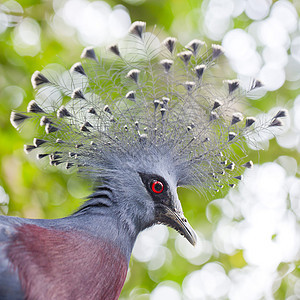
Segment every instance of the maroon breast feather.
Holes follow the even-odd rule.
[[[7,254],[13,266],[18,272],[23,289],[27,299],[49,300],[54,299],[70,299],[74,300],[78,299],[101,300],[99,299],[111,300],[118,299],[126,277],[128,265],[126,258],[115,245],[109,242],[95,238],[79,232],[63,231],[55,229],[48,229],[33,225],[26,224],[18,228],[13,240],[9,245],[7,249]]]

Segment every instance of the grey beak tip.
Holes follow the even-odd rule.
[[[192,235],[191,239],[189,239],[189,242],[195,247],[196,246],[198,241],[198,237],[196,233],[194,231],[193,233],[193,237]]]

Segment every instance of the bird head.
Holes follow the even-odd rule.
[[[74,64],[70,70],[58,75],[45,76],[47,72],[36,71],[32,77],[32,83],[37,92],[36,99],[30,102],[25,113],[12,112],[11,122],[18,129],[26,119],[40,124],[39,136],[33,140],[33,145],[25,145],[25,152],[37,151],[37,158],[42,159],[49,157],[51,166],[64,166],[68,169],[76,169],[91,180],[96,188],[105,183],[111,188],[123,221],[130,227],[128,220],[134,220],[134,225],[142,230],[156,223],[162,223],[172,227],[184,236],[190,243],[195,244],[196,235],[184,216],[177,192],[177,186],[193,186],[203,190],[217,191],[226,185],[232,187],[240,180],[244,168],[251,168],[252,162],[246,162],[235,153],[234,147],[241,149],[246,157],[245,142],[250,135],[282,125],[281,118],[286,115],[286,110],[281,110],[273,117],[255,127],[255,117],[245,117],[237,110],[241,99],[247,92],[240,89],[240,82],[236,80],[223,80],[221,85],[211,70],[225,51],[220,45],[213,45],[208,49],[203,41],[193,40],[184,47],[178,45],[176,38],[169,37],[160,42],[156,35],[145,32],[145,22],[136,22],[131,25],[128,37],[120,45],[114,44],[98,55],[92,47],[85,48],[81,55],[82,61]],[[263,86],[260,81],[254,80],[250,86],[249,91]]]
[[[156,224],[164,224],[174,229],[185,237],[191,244],[195,245],[196,241],[196,235],[193,229],[188,222],[184,215],[180,201],[178,197],[177,190],[180,183],[180,178],[182,171],[174,161],[169,151],[162,151],[162,148],[152,147],[149,149],[139,149],[139,151],[134,151],[134,156],[130,151],[125,154],[120,153],[116,154],[108,153],[110,161],[109,163],[110,169],[106,172],[104,184],[109,186],[118,200],[117,207],[122,219],[122,224],[128,224],[128,228],[133,228],[133,230],[139,232],[146,228]],[[101,173],[101,178],[103,177],[103,173]]]

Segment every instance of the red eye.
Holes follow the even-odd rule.
[[[152,182],[151,187],[152,191],[157,194],[162,193],[164,188],[164,186],[162,182],[156,180]]]

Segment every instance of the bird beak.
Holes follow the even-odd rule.
[[[162,204],[158,204],[157,206],[156,213],[156,220],[160,223],[164,224],[174,229],[186,238],[193,246],[196,244],[197,240],[197,236],[195,232],[184,216],[182,210],[183,209],[178,210],[174,208],[174,209]]]

